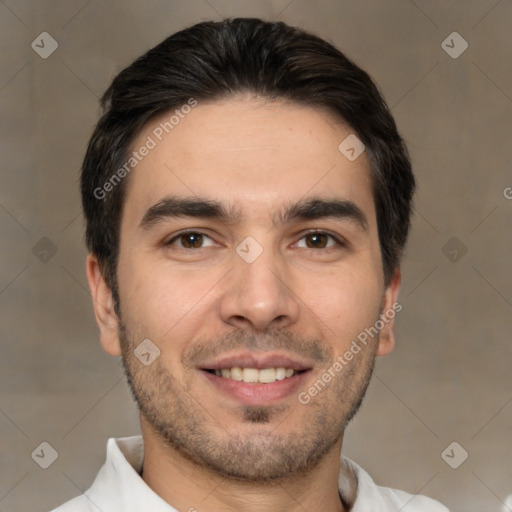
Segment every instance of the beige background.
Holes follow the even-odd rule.
[[[363,465],[380,484],[438,497],[454,511],[496,512],[506,510],[504,502],[512,491],[512,394],[511,361],[512,275],[510,271],[512,202],[511,154],[512,102],[512,0],[395,0],[291,0],[258,1],[236,0],[112,0],[3,0],[0,6],[0,100],[2,141],[0,189],[0,284],[1,348],[0,457],[1,463],[0,512],[43,512],[87,489],[103,461],[106,438],[138,433],[137,413],[125,384],[119,360],[105,355],[99,345],[84,273],[85,252],[77,180],[83,151],[98,114],[98,98],[118,71],[171,33],[197,21],[232,16],[256,16],[300,25],[330,40],[371,74],[383,91],[412,154],[419,185],[413,229],[403,267],[402,310],[398,319],[398,345],[394,354],[379,361],[365,403],[346,435],[345,453]],[[440,453],[455,440],[470,456],[457,470],[447,466]],[[45,440],[58,452],[58,459],[46,470],[38,466],[30,454]],[[467,50],[455,60],[444,51],[441,43],[455,30],[470,44]],[[30,45],[45,30],[60,46],[48,59],[42,59]],[[450,460],[459,460],[461,448],[455,447]]]

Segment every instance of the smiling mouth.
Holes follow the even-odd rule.
[[[279,367],[272,367],[260,369],[252,368],[231,367],[233,368],[216,369],[206,369],[207,372],[222,378],[229,379],[246,383],[261,384],[268,384],[287,379],[309,370],[295,370],[291,368]]]

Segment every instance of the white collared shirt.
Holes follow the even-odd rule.
[[[51,512],[178,512],[154,492],[143,480],[140,475],[144,457],[143,441],[141,436],[108,439],[106,461],[91,487],[85,493],[55,509]],[[353,472],[357,481],[357,496],[351,512],[449,512],[447,508],[432,499],[417,495],[411,495],[401,491],[377,486],[367,472],[350,459],[343,457],[345,462]],[[340,472],[339,488],[340,496],[345,496],[346,478]]]

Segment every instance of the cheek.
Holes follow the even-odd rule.
[[[177,267],[164,262],[153,261],[152,265],[133,259],[119,264],[119,282],[122,311],[126,323],[134,327],[140,335],[153,338],[161,343],[166,343],[172,340],[174,345],[180,339],[188,339],[184,330],[197,326],[194,320],[198,315],[204,315],[205,310],[208,306],[208,292],[219,279],[218,275],[212,271],[205,272]]]
[[[308,300],[303,301],[314,311],[316,316],[321,319],[320,325],[324,330],[323,334],[327,339],[331,339],[335,351],[341,351],[366,328],[374,324],[380,312],[381,294],[378,280],[371,272],[354,271],[341,273],[332,273],[322,282],[317,282],[313,290],[309,290]]]

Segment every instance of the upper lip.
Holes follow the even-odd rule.
[[[251,353],[245,352],[237,354],[226,355],[213,360],[205,361],[205,363],[200,365],[200,368],[206,370],[219,370],[233,368],[233,367],[262,369],[282,367],[292,369],[298,371],[311,369],[313,365],[298,357],[276,352],[270,353]]]

